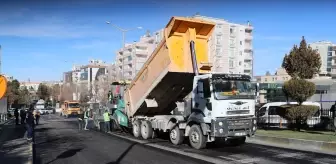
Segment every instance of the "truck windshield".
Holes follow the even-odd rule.
[[[254,99],[255,95],[255,88],[253,87],[252,86],[251,82],[247,81],[231,80],[214,80],[213,83],[214,92],[216,100],[217,99]]]
[[[69,108],[79,108],[79,106],[80,108],[79,103],[69,103],[68,106],[69,104]]]

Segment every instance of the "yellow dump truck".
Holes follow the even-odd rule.
[[[253,136],[256,130],[255,107],[255,98],[258,88],[251,83],[251,77],[247,75],[211,73],[211,69],[212,65],[209,61],[208,41],[215,27],[215,23],[192,18],[176,17],[172,17],[164,30],[164,38],[148,60],[141,69],[126,90],[124,98],[125,104],[124,112],[131,124],[132,132],[135,137],[141,137],[145,139],[149,139],[155,137],[156,132],[161,131],[169,133],[170,141],[174,144],[179,145],[187,136],[192,147],[198,149],[204,148],[207,142],[212,142],[219,138],[231,140],[233,143],[241,144],[245,142],[246,136]],[[124,118],[114,118],[116,125]]]
[[[62,111],[60,115],[65,117],[68,118],[69,116],[81,114],[80,105],[78,101],[64,101],[62,105]]]

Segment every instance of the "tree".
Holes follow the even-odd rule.
[[[59,84],[55,84],[54,86],[53,84],[51,91],[51,95],[54,101],[59,101],[60,89],[61,89]]]
[[[313,50],[309,45],[308,47],[305,40],[303,36],[298,48],[295,44],[288,56],[287,53],[283,60],[282,66],[286,71],[292,78],[292,79],[284,83],[283,88],[285,95],[296,101],[298,104],[298,106],[292,106],[287,108],[286,112],[281,113],[280,115],[285,118],[291,120],[295,120],[297,129],[300,130],[301,124],[305,122],[310,117],[314,114],[318,108],[313,106],[302,106],[302,103],[314,94],[316,90],[315,84],[306,80],[307,79],[312,79],[315,75],[319,73],[321,65],[321,60],[320,56],[317,51]]]
[[[38,87],[37,94],[41,100],[42,99],[45,100],[45,101],[49,99],[51,95],[51,88],[48,86],[42,83],[40,83]]]
[[[30,103],[30,95],[29,91],[25,85],[24,87],[20,88],[19,93],[18,103],[20,104],[29,105]]]
[[[5,95],[7,98],[8,103],[11,107],[12,104],[16,104],[18,103],[19,95],[20,84],[18,80],[17,81],[16,79],[12,81],[7,83],[7,88],[6,95]]]
[[[111,85],[113,81],[120,80],[122,79],[120,77],[121,73],[117,74],[116,70],[114,65],[109,65],[111,66],[107,67],[107,74],[105,74],[98,76],[97,80],[94,84],[93,88],[94,88],[95,95],[99,102],[103,105],[107,103],[108,101],[108,93],[111,89]]]
[[[78,87],[79,96],[79,100],[81,104],[86,103],[90,101],[90,97],[92,97],[91,93],[90,95],[90,91],[87,86],[88,85],[83,85],[83,84]]]
[[[73,85],[75,84],[65,84],[61,86],[60,89],[60,93],[61,93],[60,97],[60,101],[62,102],[66,100],[73,100],[73,95],[75,86]]]
[[[283,60],[282,66],[290,76],[294,78],[311,79],[317,74],[320,72],[321,64],[321,58],[319,53],[315,50],[314,50],[309,46],[307,46],[307,44],[303,36],[299,47],[298,48],[295,44],[294,46],[290,52],[289,55],[286,54]]]
[[[106,104],[108,101],[108,93],[110,89],[111,82],[108,80],[108,76],[106,75],[102,75],[98,77],[98,81],[96,83],[96,87],[95,85],[97,91],[97,93],[96,91],[98,101],[102,104]]]

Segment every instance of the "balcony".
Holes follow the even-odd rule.
[[[245,33],[245,40],[250,41],[254,38],[253,37],[251,33]]]
[[[244,51],[245,53],[249,52],[248,53],[252,52],[252,48],[253,50],[252,45],[246,44],[245,43]]]
[[[148,55],[148,51],[146,50],[136,49],[136,55]]]
[[[247,60],[253,60],[253,57],[252,52],[248,52],[250,53],[244,53],[244,59]]]
[[[133,64],[133,61],[131,60],[125,59],[123,63],[124,65]]]
[[[244,64],[244,69],[247,70],[251,70],[252,68],[252,64]]]

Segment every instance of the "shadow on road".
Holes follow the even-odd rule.
[[[0,132],[0,143],[5,142],[12,140],[17,140],[15,139],[23,138],[25,134],[26,130],[25,126],[23,125],[12,125],[8,124],[10,125],[2,125],[3,130],[1,131]],[[12,132],[9,133],[8,131],[14,131],[12,130],[16,131],[12,133]],[[0,146],[1,148],[1,143]]]
[[[35,132],[45,132],[53,128],[40,128],[36,127],[35,130]]]
[[[27,144],[23,138],[24,138],[26,130],[24,125],[20,125],[6,124],[7,125],[2,125],[2,130],[0,133],[0,159],[1,163],[23,163],[28,159],[26,150]]]
[[[79,149],[71,149],[64,152],[59,155],[54,159],[46,163],[46,164],[50,164],[50,163],[54,162],[59,159],[63,159],[68,158],[73,156],[82,150],[82,148],[77,148]]]
[[[121,161],[128,153],[136,144],[137,146],[137,143],[134,143],[132,144],[120,155],[116,161],[107,163],[108,164],[120,164]]]

